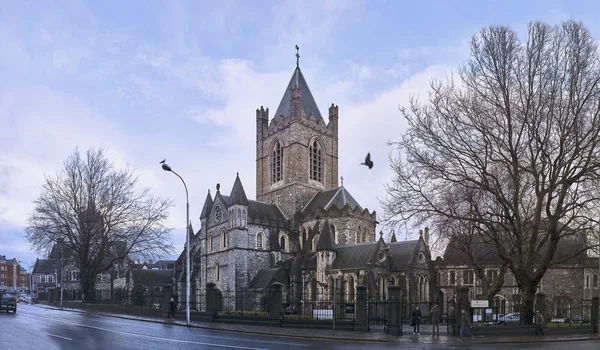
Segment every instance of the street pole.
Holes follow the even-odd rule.
[[[185,227],[186,243],[186,322],[187,326],[190,326],[190,246],[189,223],[189,198],[187,186],[185,182],[182,177],[171,169],[170,166],[165,163],[166,159],[161,162],[163,170],[171,172],[180,178],[184,186],[186,194],[186,223]]]
[[[63,288],[62,290],[63,284],[63,257],[61,254],[61,261],[60,280],[59,284],[60,290],[60,309],[63,310]]]

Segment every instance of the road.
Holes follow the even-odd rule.
[[[107,349],[111,350],[130,349],[245,349],[252,350],[283,349],[287,350],[306,349],[338,349],[342,350],[369,349],[448,349],[452,348],[467,349],[564,349],[567,344],[559,342],[538,344],[507,344],[493,345],[471,344],[467,342],[463,344],[381,344],[278,337],[265,335],[257,335],[192,328],[166,323],[157,323],[50,309],[20,303],[17,314],[0,313],[0,348],[5,349],[38,350],[63,349]],[[598,349],[598,342],[588,341],[578,341],[577,350]]]

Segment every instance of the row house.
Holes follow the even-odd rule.
[[[555,261],[559,262],[552,265],[546,272],[538,286],[537,292],[545,294],[548,310],[551,316],[581,316],[589,318],[591,298],[600,292],[598,258],[588,251],[571,258],[565,260],[569,253],[581,248],[581,242],[572,238],[566,238],[559,242],[555,256]],[[442,258],[435,259],[436,276],[439,287],[438,300],[443,307],[453,300],[456,286],[468,287],[470,299],[486,299],[483,295],[484,289],[482,280],[478,278],[465,250],[465,246],[458,237],[450,240]],[[490,307],[496,308],[498,314],[504,314],[519,311],[522,298],[522,294],[512,273],[507,269],[501,289],[496,293],[490,301]],[[499,277],[501,264],[500,259],[495,252],[495,247],[490,243],[471,241],[468,246],[476,262],[482,267],[487,280],[491,282]],[[442,308],[447,312],[447,307]]]
[[[5,255],[0,255],[0,292],[7,293],[23,293],[29,291],[29,283],[30,275],[19,263],[17,259],[7,259]]]

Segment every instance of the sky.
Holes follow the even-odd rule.
[[[554,25],[568,19],[582,20],[596,38],[600,37],[600,4],[590,1],[381,1],[343,0],[265,1],[49,1],[5,1],[0,9],[0,255],[20,259],[27,270],[38,256],[27,242],[24,229],[46,175],[54,176],[74,149],[104,148],[118,170],[129,164],[138,174],[140,187],[150,187],[155,195],[174,199],[167,225],[173,228],[174,258],[184,249],[185,191],[179,178],[160,169],[159,161],[166,157],[168,164],[185,179],[189,192],[190,216],[195,232],[200,228],[199,216],[208,189],[214,195],[217,182],[224,194],[230,193],[237,171],[249,198],[255,199],[255,111],[262,106],[275,112],[297,63],[295,45],[300,46],[300,66],[323,116],[332,102],[339,106],[339,175],[344,177],[344,185],[363,207],[382,215],[380,200],[385,200],[385,186],[394,176],[388,165],[389,141],[399,140],[407,128],[397,106],[407,105],[411,95],[426,99],[431,79],[453,73],[468,59],[468,41],[480,28],[492,25],[509,25],[524,38],[529,21],[539,20]],[[418,238],[416,230],[397,227],[398,240]],[[370,170],[359,164],[369,151],[376,165]]]

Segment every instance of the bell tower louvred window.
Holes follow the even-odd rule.
[[[282,180],[283,160],[283,149],[279,141],[277,141],[274,146],[272,153],[272,182],[275,183]]]
[[[315,140],[311,145],[309,150],[310,154],[310,179],[315,181],[322,182],[322,150],[318,142]]]

